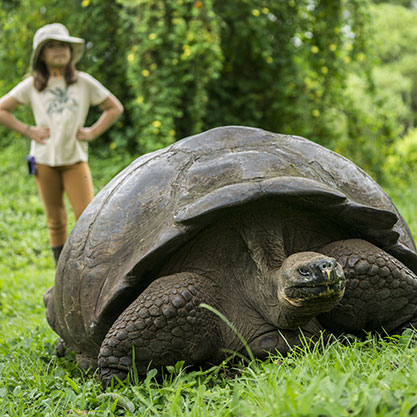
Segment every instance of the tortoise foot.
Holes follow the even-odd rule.
[[[102,382],[102,385],[104,389],[111,386],[116,386],[121,382],[125,381],[127,378],[129,373],[127,369],[125,370],[114,368],[106,367],[100,368],[100,373],[99,371],[100,378]]]
[[[381,249],[366,241],[358,239],[352,239],[332,243],[320,248],[319,251],[328,255],[335,257],[342,266],[346,277],[346,288],[344,296],[335,309],[319,316],[319,321],[328,329],[336,333],[346,332],[355,334],[359,334],[363,331],[375,331],[384,334],[392,334],[416,322],[417,316],[417,278],[415,274],[397,259]]]
[[[59,338],[55,345],[57,357],[59,357],[60,358],[65,356],[68,349],[68,347],[65,342],[62,338]]]
[[[199,307],[200,303],[214,304],[209,294],[214,292],[198,274],[183,273],[161,278],[155,281],[120,315],[107,334],[101,346],[98,362],[102,378],[109,379],[113,375],[118,376],[121,369],[127,371],[132,367],[134,360],[138,376],[145,376],[149,367],[159,369],[169,365],[174,365],[179,361],[184,361],[186,365],[196,365],[212,358],[217,350],[218,342],[216,327],[216,317],[207,310]]]

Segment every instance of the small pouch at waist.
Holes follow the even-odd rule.
[[[27,156],[28,173],[31,175],[36,175],[37,171],[35,160],[34,156],[29,156],[31,155]]]

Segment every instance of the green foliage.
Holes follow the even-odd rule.
[[[375,49],[381,65],[386,73],[385,84],[376,84],[382,90],[385,86],[385,91],[390,91],[403,102],[403,106],[407,108],[408,114],[403,111],[398,112],[399,121],[405,128],[414,128],[417,118],[417,69],[415,63],[415,57],[417,53],[417,11],[408,9],[404,7],[384,3],[372,8],[375,25]]]
[[[415,125],[417,95],[415,91],[417,80],[414,62],[417,37],[417,12],[398,5],[382,3],[370,8],[372,19],[371,24],[368,28],[368,41],[371,46],[368,50],[373,54],[372,64],[365,76],[362,71],[349,77],[345,104],[348,133],[345,138],[339,141],[335,149],[353,160],[379,180],[387,184],[393,182],[398,185],[399,180],[410,179],[412,171],[405,175],[404,166],[413,167],[413,153],[402,152],[405,143],[411,144],[413,133],[403,140],[402,136]]]
[[[2,0],[9,7],[3,8],[0,19],[5,35],[0,40],[0,50],[3,55],[0,66],[8,76],[0,86],[0,93],[8,91],[28,71],[28,53],[34,31],[41,25],[53,20],[65,23],[73,34],[87,39],[87,51],[79,67],[98,78],[121,98],[127,110],[117,128],[110,131],[102,142],[104,147],[132,152],[146,152],[166,145],[177,139],[218,125],[233,124],[256,126],[278,132],[302,135],[332,147],[347,132],[343,128],[343,94],[347,77],[352,63],[364,58],[368,0],[339,1],[309,0],[283,2],[279,0],[246,0],[240,1],[198,0],[82,0],[35,2]],[[97,116],[94,112],[89,120]]]
[[[208,82],[218,77],[222,56],[220,48],[216,16],[213,11],[211,0],[200,1],[188,0],[173,1],[145,0],[119,0],[122,7],[123,29],[129,33],[127,41],[127,83],[135,97],[128,105],[141,150],[147,152],[168,145],[178,138],[201,131],[203,127],[202,119],[205,114],[207,101],[206,86]]]
[[[366,19],[365,1],[336,2],[322,1],[277,1],[246,0],[242,2],[215,1],[215,10],[221,21],[221,39],[225,62],[220,78],[210,85],[209,108],[206,118],[208,126],[227,124],[241,124],[261,127],[272,131],[306,136],[323,144],[333,146],[341,135],[339,119],[342,115],[342,97],[349,65],[358,58],[363,44],[363,29],[359,23]],[[354,38],[350,37],[350,31],[356,29]]]
[[[121,24],[119,16],[120,7],[115,0],[87,0],[77,1],[59,0],[63,9],[72,6],[72,14],[63,22],[69,26],[71,32],[85,39],[86,43],[85,55],[78,66],[80,70],[84,70],[94,76],[123,101],[127,101],[131,97],[126,90],[125,74],[126,69],[124,37],[119,33]],[[125,133],[125,126],[129,124],[129,116],[124,114],[114,127],[100,139],[100,146],[107,150],[109,146],[114,149],[119,144],[124,141]],[[86,125],[92,124],[99,116],[98,108],[92,108]],[[122,148],[118,151],[126,150]],[[129,144],[124,143],[125,147]]]
[[[2,258],[1,267],[3,272],[17,270],[29,263],[44,265],[49,265],[49,252],[46,252],[48,239],[46,221],[39,222],[39,217],[43,214],[42,203],[39,198],[33,178],[28,175],[25,158],[24,146],[22,142],[17,146],[2,148],[1,157],[0,174],[2,178],[7,179],[2,185],[2,193],[0,193],[0,249]]]
[[[401,105],[392,96],[388,96],[390,90],[378,90],[370,91],[369,78],[352,74],[348,80],[346,89],[344,93],[344,114],[340,121],[345,131],[339,138],[334,148],[335,151],[353,160],[366,171],[380,181],[386,181],[389,175],[384,169],[384,163],[390,152],[390,147],[398,137],[401,132],[401,127],[397,122],[397,115],[395,111],[401,109]],[[395,103],[399,104],[396,108]]]
[[[387,183],[394,177],[396,169],[392,170],[393,163],[385,163],[406,131],[414,126],[415,113],[414,92],[416,83],[414,59],[415,55],[417,12],[398,5],[382,3],[367,8],[370,15],[369,22],[362,25],[364,32],[362,38],[368,45],[362,45],[362,50],[368,53],[363,66],[358,64],[355,71],[351,71],[348,77],[342,100],[343,117],[339,118],[340,134],[333,148],[354,161],[378,180]],[[408,156],[404,154],[402,164],[412,165],[405,162]]]
[[[387,189],[390,196],[397,206],[402,216],[406,219],[415,239],[417,236],[417,222],[415,201],[417,193],[417,181],[415,180],[415,176],[410,175],[410,182],[394,179],[396,178],[389,178],[387,182],[391,184]],[[415,172],[414,166],[413,168]]]
[[[391,177],[390,178],[391,183],[398,186],[404,183],[410,183],[414,181],[416,177],[415,171],[417,166],[417,129],[412,129],[404,136],[393,144],[390,150],[390,153],[386,159],[383,167],[385,171],[390,173]]]
[[[373,0],[373,3],[377,4],[382,3],[393,5],[404,6],[402,7],[413,9],[415,10],[417,5],[415,1],[416,0]]]
[[[414,126],[417,109],[417,76],[414,61],[417,36],[416,11],[402,6],[384,3],[372,5],[370,0],[344,0],[340,1],[316,0],[284,1],[278,0],[90,0],[0,0],[0,25],[2,32],[0,39],[0,95],[6,93],[27,73],[33,33],[41,25],[55,21],[66,23],[72,34],[87,39],[86,53],[79,67],[95,76],[121,99],[126,109],[120,121],[93,146],[105,157],[114,153],[136,155],[165,146],[180,138],[220,125],[246,125],[259,127],[276,132],[304,136],[347,156],[379,180],[386,181],[390,174],[385,172],[385,161],[395,143],[406,131]],[[8,145],[15,136],[0,126],[1,146]],[[30,110],[20,108],[16,115],[26,121],[31,121]],[[98,112],[94,108],[89,116],[88,125],[97,118]],[[411,2],[395,2],[410,7]]]

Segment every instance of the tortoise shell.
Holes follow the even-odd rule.
[[[94,199],[77,222],[61,254],[56,275],[54,295],[55,313],[55,329],[76,352],[96,359],[103,337],[117,317],[157,275],[157,271],[170,255],[209,224],[235,208],[267,198],[309,207],[323,214],[323,222],[330,216],[349,231],[349,237],[355,236],[367,240],[396,257],[417,274],[417,261],[416,248],[409,228],[386,193],[373,179],[349,160],[305,138],[277,134],[254,128],[229,126],[217,128],[179,141],[168,147],[138,158],[112,180]]]

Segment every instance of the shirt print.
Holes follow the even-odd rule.
[[[47,101],[48,105],[47,111],[48,115],[52,117],[55,115],[62,115],[67,109],[71,114],[76,114],[78,106],[78,101],[68,93],[68,89],[63,89],[59,87],[54,88],[48,88],[46,91],[48,95]]]

